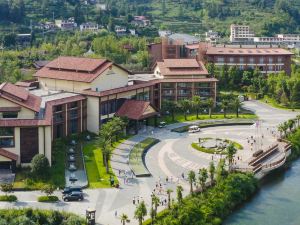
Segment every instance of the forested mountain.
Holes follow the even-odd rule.
[[[203,32],[209,29],[217,30],[227,36],[229,33],[229,25],[232,23],[240,23],[252,25],[257,35],[272,35],[278,33],[295,33],[300,32],[300,0],[100,0],[96,1],[90,0],[85,1],[79,0],[0,0],[0,20],[2,25],[2,29],[16,29],[25,30],[29,28],[31,22],[35,23],[40,21],[47,20],[75,17],[76,22],[81,23],[85,21],[94,21],[105,26],[113,24],[117,24],[124,25],[131,21],[133,16],[138,15],[147,15],[152,21],[157,28],[162,28],[193,33],[198,32]],[[106,9],[102,9],[104,4]]]

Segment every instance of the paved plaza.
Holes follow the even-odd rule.
[[[176,194],[176,186],[180,184],[184,187],[186,195],[189,189],[188,182],[181,177],[183,173],[186,179],[188,171],[193,170],[198,172],[199,168],[207,167],[211,160],[217,162],[221,157],[215,156],[197,151],[191,148],[191,143],[197,141],[199,137],[207,137],[229,139],[240,143],[244,148],[244,150],[239,150],[236,156],[242,159],[238,163],[242,165],[247,163],[255,149],[251,150],[251,146],[247,139],[253,136],[257,135],[258,130],[255,125],[244,125],[204,128],[201,132],[193,134],[170,132],[172,128],[178,127],[185,124],[174,124],[162,129],[156,128],[157,129],[150,128],[144,132],[126,141],[115,150],[113,154],[111,164],[115,172],[119,179],[121,185],[119,189],[90,189],[84,190],[86,199],[82,202],[60,202],[55,204],[47,203],[39,203],[35,200],[42,193],[38,192],[15,192],[20,202],[14,203],[0,203],[0,208],[21,207],[34,207],[48,209],[55,209],[69,211],[84,216],[86,209],[90,207],[96,209],[97,223],[102,224],[109,225],[120,224],[119,216],[123,213],[127,214],[131,220],[130,224],[137,224],[137,222],[133,217],[135,206],[133,203],[133,199],[141,201],[145,200],[149,213],[151,193],[159,182],[162,184],[162,191],[158,195],[163,202],[167,197],[165,191],[168,187],[174,190],[172,197],[175,198]],[[244,107],[255,112],[259,117],[260,122],[259,135],[263,135],[262,141],[259,147],[266,148],[276,141],[277,129],[278,124],[291,118],[295,118],[297,112],[275,109],[262,103],[255,101],[249,101],[244,103]],[[134,178],[129,177],[128,182],[124,185],[124,173],[119,174],[119,170],[130,171],[128,163],[128,156],[130,151],[135,144],[149,136],[160,139],[160,142],[150,149],[146,155],[146,165],[152,176],[145,178]],[[160,206],[161,209],[167,206]]]

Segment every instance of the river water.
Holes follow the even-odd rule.
[[[300,225],[300,160],[296,160],[288,170],[275,172],[264,179],[262,183],[260,191],[248,202],[239,209],[234,212],[224,223],[226,225]]]

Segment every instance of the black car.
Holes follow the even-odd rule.
[[[63,195],[63,200],[67,202],[68,201],[82,201],[84,199],[83,194],[82,192],[71,192],[71,193]]]
[[[82,192],[82,189],[79,187],[65,187],[63,191],[62,190],[62,194],[68,194],[72,192]]]

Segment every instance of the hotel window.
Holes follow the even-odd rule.
[[[260,57],[259,59],[259,63],[262,64],[264,64],[264,57]]]
[[[244,63],[244,58],[242,57],[240,57],[239,60],[240,63]]]
[[[190,83],[178,83],[178,88],[191,88],[192,86],[192,84]]]
[[[77,108],[78,106],[78,102],[74,102],[70,103],[70,108]]]
[[[249,63],[252,64],[254,64],[254,58],[252,57],[249,58]]]
[[[278,63],[282,63],[283,62],[283,58],[282,57],[278,57]]]
[[[217,63],[224,63],[224,57],[217,57]]]
[[[234,63],[234,57],[230,57],[229,60],[230,63]]]
[[[268,67],[268,71],[273,71],[273,66],[269,65]]]
[[[269,57],[269,63],[272,64],[273,62],[273,58],[271,57]]]
[[[62,105],[57,105],[56,107],[55,105],[55,110],[53,111],[57,112],[61,112],[62,110]]]
[[[77,119],[72,119],[74,120],[70,120],[70,126],[69,124],[70,128],[69,127],[70,130],[68,131],[72,134],[77,133],[78,129],[78,123]]]
[[[2,118],[7,119],[13,119],[18,118],[18,113],[16,112],[3,112],[2,114]]]
[[[163,83],[162,86],[162,88],[174,88],[175,84],[173,83]]]
[[[0,128],[0,147],[3,147],[10,148],[15,146],[14,139],[14,128],[8,127],[10,128],[2,127],[4,128]]]

